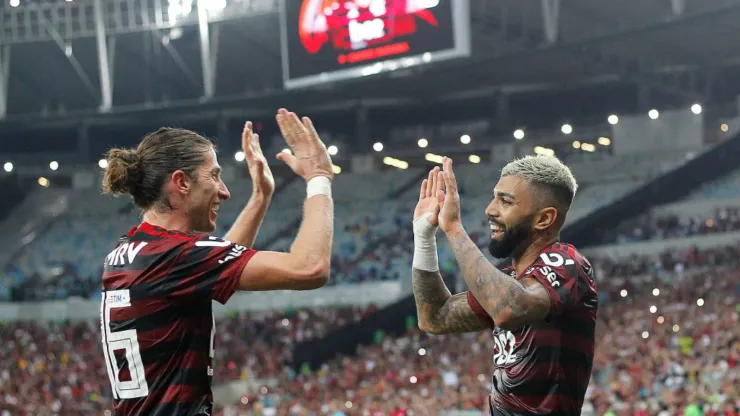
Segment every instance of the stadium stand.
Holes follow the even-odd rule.
[[[65,197],[70,202],[65,214],[38,233],[14,258],[0,283],[1,293],[8,300],[12,288],[16,288],[16,294],[22,299],[61,299],[71,295],[86,297],[95,296],[96,288],[94,282],[101,272],[98,260],[107,254],[109,244],[138,222],[138,212],[127,199],[101,196],[94,188],[82,191],[70,191]],[[350,173],[337,176],[336,236],[334,247],[335,284],[395,280],[405,273],[410,260],[410,217],[417,199],[420,168],[404,171],[385,171],[371,176]],[[595,173],[597,180],[586,181],[573,209],[576,219],[618,198],[656,175],[655,166],[645,162],[651,158],[612,157],[596,162],[573,163],[574,174],[589,178]],[[288,181],[277,195],[263,224],[256,244],[258,248],[286,250],[294,237],[294,224],[300,216],[303,191],[300,181]],[[494,180],[501,165],[461,165],[458,173],[464,193],[464,221],[474,230],[485,229],[483,211],[489,201]],[[236,218],[239,208],[247,202],[249,182],[231,183],[231,187],[238,190],[224,208],[220,228],[224,232]],[[663,168],[681,162],[675,151],[662,156]],[[453,260],[450,251],[444,250],[443,262],[451,266]],[[26,280],[34,282],[26,288],[21,284]],[[476,238],[486,239],[485,233],[477,233]],[[279,177],[277,187],[281,187],[283,179]]]

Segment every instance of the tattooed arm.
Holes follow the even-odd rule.
[[[517,280],[500,271],[490,263],[460,225],[446,233],[455,256],[470,290],[476,299],[499,327],[509,330],[542,320],[550,313],[551,307],[550,296],[544,286],[534,278],[528,277]]]
[[[412,268],[413,290],[417,311],[419,328],[425,332],[433,334],[476,332],[487,328],[486,324],[474,313],[468,303],[466,293],[452,295],[446,286],[439,271],[435,272],[430,272]]]

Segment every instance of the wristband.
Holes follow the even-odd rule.
[[[414,253],[412,263],[412,267],[419,270],[431,272],[435,272],[439,271],[437,248],[435,235],[438,228],[432,225],[428,219],[433,214],[427,213],[413,221],[414,241]]]
[[[324,176],[317,176],[312,178],[307,182],[307,186],[306,190],[307,194],[307,199],[317,195],[325,195],[332,198],[331,181],[328,177]]]

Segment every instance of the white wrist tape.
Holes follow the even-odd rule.
[[[427,212],[413,222],[414,242],[414,251],[412,267],[419,270],[434,272],[439,271],[437,248],[435,235],[438,228],[432,225],[428,219],[432,214]]]
[[[310,179],[307,183],[307,199],[317,195],[325,195],[331,198],[332,196],[331,181],[328,177],[324,176],[318,176]]]

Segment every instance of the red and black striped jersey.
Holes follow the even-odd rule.
[[[468,291],[468,302],[473,311],[487,323],[492,330],[495,341],[494,370],[490,400],[491,415],[498,416],[549,415],[580,415],[593,364],[598,296],[592,268],[588,260],[569,244],[555,243],[545,249],[531,266],[518,277],[512,269],[507,269],[515,279],[533,278],[543,285],[550,296],[551,310],[547,318],[541,322],[509,331],[496,327],[494,322],[475,298],[472,293]]]
[[[102,283],[101,328],[103,349],[114,400],[114,415],[209,415],[212,411],[211,383],[213,374],[212,361],[214,353],[215,324],[212,309],[212,299],[224,304],[232,296],[244,267],[256,251],[206,234],[189,234],[167,230],[143,222],[120,239],[116,248],[105,257]]]

